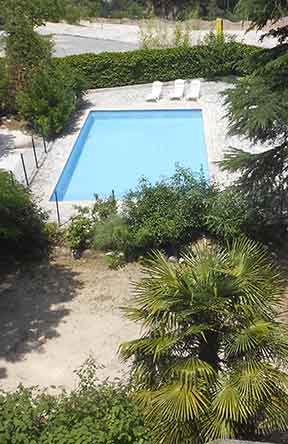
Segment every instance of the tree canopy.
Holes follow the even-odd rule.
[[[238,10],[244,18],[251,20],[251,26],[259,30],[265,30],[268,24],[270,28],[264,34],[263,39],[271,36],[276,39],[276,46],[270,49],[264,49],[251,56],[252,74],[238,80],[234,88],[229,90],[226,94],[227,115],[230,121],[230,132],[248,138],[254,143],[260,143],[266,147],[266,151],[260,154],[246,152],[242,150],[231,149],[226,155],[221,168],[234,172],[240,172],[237,184],[266,214],[268,220],[286,217],[288,202],[286,196],[287,185],[288,149],[288,110],[287,106],[288,92],[288,78],[287,74],[288,62],[288,26],[284,21],[276,23],[280,18],[288,14],[288,2],[284,0],[277,1],[273,0],[240,0]]]
[[[285,326],[275,319],[282,293],[280,274],[270,263],[264,248],[244,238],[240,238],[226,248],[204,242],[195,246],[184,255],[179,263],[171,263],[160,253],[155,253],[145,268],[143,279],[135,285],[134,306],[126,308],[128,318],[142,324],[142,335],[138,339],[122,344],[121,353],[125,360],[133,358],[133,380],[138,389],[137,397],[143,405],[153,429],[155,442],[162,444],[201,443],[220,438],[252,439],[265,436],[275,430],[287,430],[288,418],[288,381],[286,372],[288,361],[288,344]]]

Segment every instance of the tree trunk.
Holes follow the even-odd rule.
[[[205,338],[206,340],[203,339],[202,343],[200,345],[200,349],[199,358],[204,361],[206,362],[216,369],[220,368],[219,367],[218,345],[218,336],[217,332],[211,331],[209,331],[205,333]]]

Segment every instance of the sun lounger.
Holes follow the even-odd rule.
[[[162,91],[163,83],[159,81],[155,81],[152,86],[152,90],[150,94],[146,96],[146,101],[156,101],[160,99]]]
[[[192,80],[190,83],[188,91],[186,97],[187,100],[195,100],[199,99],[200,95],[200,90],[201,84],[200,80]]]
[[[184,95],[185,81],[181,79],[177,79],[179,80],[175,80],[174,86],[174,90],[170,93],[170,100],[180,100],[183,96]]]

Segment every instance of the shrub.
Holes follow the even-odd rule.
[[[78,213],[73,217],[71,222],[66,231],[66,238],[71,250],[75,252],[84,250],[84,249],[89,247],[93,236],[93,220],[91,217],[91,213],[89,208],[84,207],[78,209]]]
[[[128,193],[123,199],[121,212],[117,214],[116,200],[114,196],[104,200],[97,198],[93,208],[81,210],[79,214],[73,219],[72,224],[68,230],[70,234],[70,244],[74,241],[74,248],[90,244],[93,248],[105,251],[113,251],[116,255],[120,252],[124,254],[124,260],[130,260],[148,253],[154,249],[162,249],[169,254],[178,254],[179,250],[204,235],[223,241],[230,240],[244,233],[257,239],[257,232],[262,230],[261,222],[257,213],[242,194],[232,189],[221,191],[201,174],[194,177],[189,169],[177,167],[176,172],[172,177],[164,179],[153,184],[144,179],[140,181],[137,189]]]
[[[243,194],[239,192],[233,191],[230,188],[221,192],[215,194],[214,198],[210,203],[206,218],[207,228],[210,233],[221,239],[230,240],[239,236],[244,233],[252,235],[257,229],[257,221],[259,217]]]
[[[58,134],[64,129],[76,107],[77,101],[81,96],[84,88],[84,84],[79,77],[77,82],[72,73],[67,71],[65,67],[56,67],[52,65],[44,67],[32,77],[28,87],[25,91],[18,96],[19,113],[32,124],[35,128],[40,127],[46,136],[53,136]]]
[[[42,256],[47,254],[48,250],[48,239],[45,230],[45,222],[47,215],[35,204],[29,191],[15,180],[8,172],[0,171],[0,260],[7,262],[15,260],[20,260]]]
[[[209,41],[194,47],[166,48],[162,49],[144,49],[126,52],[76,55],[55,59],[54,63],[73,71],[78,78],[85,79],[87,88],[92,89],[146,83],[156,80],[167,81],[182,78],[192,78],[199,77],[210,78],[227,75],[243,75],[249,72],[250,67],[248,61],[250,55],[260,50],[254,47],[243,45],[234,41],[222,41],[212,36]]]
[[[169,179],[165,179],[152,185],[145,179],[141,181],[137,190],[129,193],[125,198],[123,204],[124,213],[129,227],[133,235],[133,241],[135,253],[141,254],[156,248],[162,248],[173,251],[183,245],[187,244],[206,232],[206,215],[208,202],[214,195],[214,187],[206,181],[204,176],[194,177],[189,170],[178,168],[174,176]]]
[[[34,394],[32,390],[21,387],[15,392],[5,393],[0,394],[0,444],[24,443],[35,444],[60,444],[64,443],[75,444],[125,444],[129,443],[142,444],[148,443],[150,439],[149,428],[145,426],[143,418],[137,404],[129,396],[129,388],[123,385],[109,382],[100,384],[95,377],[95,369],[89,361],[88,370],[80,373],[81,382],[77,389],[68,394],[64,392],[57,396],[51,396],[44,394]]]
[[[47,237],[49,244],[49,245],[54,246],[60,243],[64,240],[64,235],[63,231],[56,222],[47,222],[44,227],[44,231]]]
[[[4,63],[2,65],[0,62],[0,116],[5,114],[9,109],[9,100],[8,96],[9,82],[7,67]]]
[[[100,222],[95,225],[94,238],[93,244],[94,248],[106,251],[111,250],[128,252],[130,243],[130,236],[129,229],[126,223],[121,216],[117,215],[103,222]]]
[[[103,230],[102,240],[99,235],[99,242],[106,245],[108,233],[109,229],[106,233],[103,229],[103,225],[105,221],[109,221],[117,212],[117,203],[113,191],[111,196],[106,199],[101,199],[96,194],[93,207],[77,207],[78,212],[73,218],[66,232],[66,238],[72,251],[81,251],[90,246],[96,229],[97,228],[100,234]]]
[[[116,215],[117,213],[117,201],[115,197],[113,190],[111,194],[107,199],[104,199],[100,198],[96,193],[95,198],[95,202],[92,211],[92,217],[97,221],[102,222]]]

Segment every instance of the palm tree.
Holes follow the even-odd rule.
[[[253,241],[243,238],[236,241],[226,248],[204,242],[191,248],[178,263],[170,263],[161,252],[155,252],[144,269],[143,279],[135,285],[135,307],[125,309],[129,318],[142,324],[143,334],[140,338],[120,345],[120,353],[125,360],[133,359],[132,377],[136,387],[136,395],[142,404],[154,431],[155,441],[161,444],[203,443],[216,438],[253,438],[258,435],[264,436],[275,430],[286,430],[288,426],[288,376],[285,371],[288,363],[288,342],[285,328],[277,318],[283,290],[279,271],[269,262],[265,249]]]

